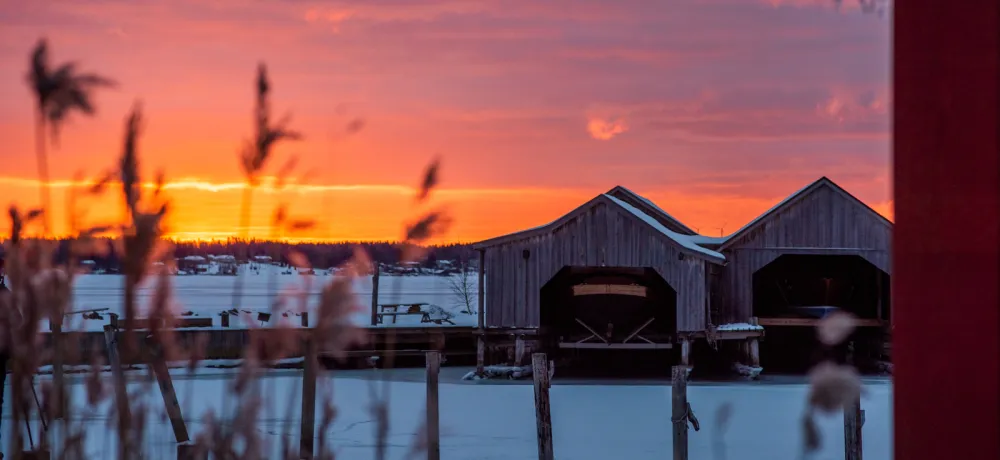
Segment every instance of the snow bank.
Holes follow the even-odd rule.
[[[532,369],[530,365],[526,366],[502,366],[497,365],[493,366],[488,366],[484,367],[484,375],[479,375],[473,370],[463,376],[463,380],[473,380],[494,379],[503,378],[512,380],[531,377],[532,375]]]

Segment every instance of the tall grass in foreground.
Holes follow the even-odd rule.
[[[141,105],[135,104],[126,120],[121,155],[113,170],[87,191],[87,196],[107,193],[109,184],[117,182],[126,213],[124,222],[83,226],[75,191],[70,193],[68,219],[73,236],[68,264],[52,265],[55,241],[23,236],[31,226],[42,225],[42,235],[49,235],[48,173],[43,142],[38,148],[41,208],[26,211],[10,206],[11,235],[5,251],[11,291],[0,293],[0,345],[10,353],[11,404],[13,416],[3,437],[11,456],[18,459],[26,446],[22,426],[30,417],[61,418],[60,429],[29,435],[28,445],[32,451],[58,446],[60,459],[85,459],[95,446],[85,446],[91,428],[86,419],[99,415],[101,405],[110,398],[117,459],[146,458],[153,454],[144,443],[149,415],[158,411],[146,404],[144,396],[155,389],[151,372],[145,375],[138,391],[128,392],[123,378],[115,378],[110,386],[101,372],[104,353],[94,352],[88,359],[93,365],[86,379],[86,400],[71,404],[64,379],[56,378],[41,385],[41,398],[35,403],[34,376],[42,363],[53,362],[54,374],[62,376],[61,362],[83,359],[77,346],[45,348],[40,330],[44,322],[60,326],[70,307],[76,256],[105,250],[95,236],[112,234],[114,247],[123,257],[123,317],[119,348],[123,362],[148,362],[150,349],[167,361],[187,360],[189,373],[195,371],[204,355],[204,343],[180,344],[173,335],[175,308],[167,266],[173,263],[171,244],[163,238],[165,218],[171,206],[160,193],[165,176],[159,172],[151,194],[142,179],[139,148],[143,119]],[[360,247],[341,272],[322,287],[318,298],[310,298],[308,287],[277,294],[271,308],[291,308],[301,313],[309,309],[313,327],[304,330],[281,320],[266,332],[252,328],[240,371],[226,387],[238,405],[205,415],[203,431],[193,433],[196,452],[220,459],[247,459],[270,458],[269,449],[257,428],[263,403],[259,381],[262,370],[285,358],[302,355],[305,343],[320,352],[341,358],[350,347],[366,340],[365,332],[352,324],[349,316],[360,308],[352,290],[353,278],[371,273],[373,263]],[[41,134],[50,124],[54,129],[71,109],[92,113],[89,88],[110,85],[111,80],[93,75],[77,75],[69,63],[52,72],[47,67],[47,43],[42,39],[32,55],[31,83],[37,95],[39,116],[35,127]],[[287,119],[271,124],[268,96],[270,87],[265,67],[261,65],[256,79],[255,136],[239,154],[247,183],[240,213],[240,230],[249,229],[253,190],[278,140],[300,138],[299,133],[286,129]],[[428,212],[406,228],[402,252],[406,260],[415,261],[423,257],[422,244],[446,229],[448,221],[443,209]],[[335,420],[331,381],[320,386],[321,421],[315,458],[333,458],[333,446],[328,445],[324,435]],[[376,398],[372,410],[376,425],[377,458],[384,458],[389,423],[387,398]],[[144,343],[137,341],[137,322],[142,316],[136,297],[137,287],[148,278],[155,278],[154,294],[144,313],[150,320]],[[310,219],[290,219],[283,204],[275,213],[275,233],[295,232],[309,226]],[[438,181],[436,160],[424,175],[416,202],[424,202]],[[298,446],[285,433],[281,449],[284,458],[298,458]],[[309,264],[303,255],[292,253],[288,258],[301,269]],[[237,285],[233,307],[239,307],[241,285]],[[75,333],[66,333],[67,343],[79,343]],[[291,410],[294,393],[285,405]],[[347,132],[356,132],[360,127],[350,126]],[[104,456],[111,456],[106,442]]]

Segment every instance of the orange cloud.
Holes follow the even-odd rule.
[[[599,140],[609,140],[624,132],[628,131],[629,127],[624,120],[611,118],[605,119],[592,117],[588,120],[587,127],[588,132],[592,138]]]

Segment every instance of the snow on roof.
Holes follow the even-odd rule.
[[[183,260],[192,261],[203,261],[207,260],[204,257],[196,255],[191,255],[184,257]]]
[[[80,263],[83,265],[94,265],[97,263],[93,260],[85,260]]]
[[[696,244],[703,245],[721,245],[726,241],[728,237],[717,237],[702,235],[689,235],[686,237]]]
[[[764,329],[762,326],[749,324],[750,323],[731,323],[719,325],[716,329],[718,331],[760,331]]]
[[[619,186],[616,187],[634,196],[652,209],[660,213],[664,216],[672,220],[679,225],[684,228],[690,229],[678,219],[671,215],[647,198],[623,186]],[[697,233],[692,230],[691,231],[693,233]]]
[[[681,234],[668,229],[658,221],[635,207],[621,200],[610,195],[603,195],[630,213],[652,226],[658,231],[687,249],[724,261],[725,257],[720,253],[703,247],[696,244],[690,236]]]

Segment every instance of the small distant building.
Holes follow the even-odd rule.
[[[196,255],[190,255],[182,258],[177,261],[178,269],[190,274],[197,274],[206,272],[208,268],[207,259],[204,257]]]
[[[211,261],[215,263],[218,267],[218,274],[223,275],[235,276],[238,272],[238,264],[236,258],[232,255],[219,255],[215,256],[210,256]]]

